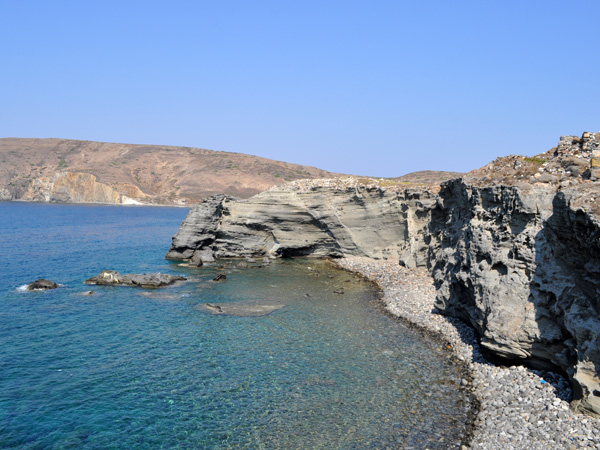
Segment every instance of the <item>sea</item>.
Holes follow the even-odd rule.
[[[0,448],[25,450],[60,449],[441,449],[458,448],[468,420],[469,401],[458,387],[462,373],[437,343],[384,313],[373,285],[324,261],[282,258],[269,264],[222,261],[196,269],[163,259],[174,235],[187,213],[187,209],[162,207],[37,204],[4,201],[0,208]],[[188,281],[162,289],[86,285],[82,282],[106,269],[127,273],[159,272],[185,276]],[[245,303],[282,306],[269,314],[253,317],[215,314],[204,306],[208,303]],[[59,289],[35,292],[27,291],[25,286],[41,277],[60,283]],[[224,283],[211,281],[219,273],[227,274]]]

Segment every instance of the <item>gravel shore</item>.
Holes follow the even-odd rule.
[[[521,366],[505,367],[492,364],[482,356],[475,331],[459,320],[442,316],[432,311],[436,293],[430,277],[425,270],[409,270],[392,262],[352,257],[333,261],[340,267],[359,274],[378,284],[382,290],[383,300],[389,312],[437,335],[451,346],[457,359],[465,363],[471,375],[471,380],[463,380],[479,403],[479,410],[475,419],[473,436],[469,446],[463,446],[462,450],[470,449],[479,450],[501,450],[600,449],[600,420],[572,412],[569,408],[572,393],[568,381],[559,374],[528,369]]]

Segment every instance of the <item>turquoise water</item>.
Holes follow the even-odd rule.
[[[0,449],[312,449],[457,448],[466,418],[467,403],[455,387],[460,375],[436,345],[415,334],[381,312],[370,284],[319,261],[281,260],[264,267],[237,268],[237,261],[200,269],[185,268],[162,259],[187,210],[168,208],[88,206],[0,203],[0,393]],[[160,271],[187,276],[190,282],[161,290],[88,286],[81,283],[105,268],[128,273]],[[213,316],[201,307],[202,303],[250,302],[285,306],[269,315],[258,317]],[[26,293],[18,288],[42,276],[62,284],[58,290]],[[227,273],[226,283],[211,282],[216,273]],[[81,295],[92,288],[95,295]]]

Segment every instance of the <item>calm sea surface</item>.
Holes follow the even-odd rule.
[[[460,375],[434,343],[429,342],[381,312],[371,285],[318,261],[282,260],[265,267],[236,268],[237,262],[199,269],[184,268],[163,259],[187,209],[166,208],[0,203],[0,449],[338,449],[455,448],[466,419],[466,402],[455,387]],[[126,273],[163,272],[187,276],[190,282],[160,290],[88,286],[81,283],[106,268]],[[213,316],[197,305],[209,302],[250,302],[286,306],[263,317]],[[43,276],[61,284],[59,289],[43,292],[24,292],[22,286]],[[219,271],[228,274],[223,284],[210,281]],[[92,288],[95,295],[81,295]],[[342,287],[344,295],[332,293]]]

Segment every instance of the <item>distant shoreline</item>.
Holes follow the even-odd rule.
[[[30,204],[53,205],[94,206],[106,206],[129,207],[155,207],[178,208],[191,208],[192,205],[175,205],[153,204],[133,204],[113,203],[91,202],[39,202],[27,200],[16,199],[14,200],[0,200],[0,203],[26,203]]]

